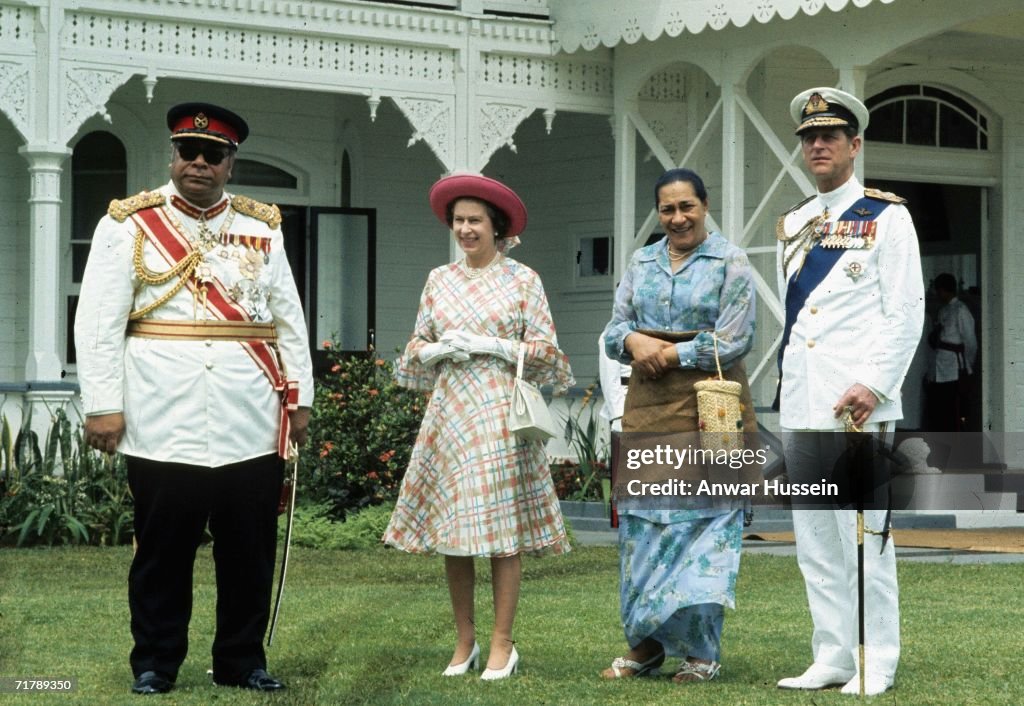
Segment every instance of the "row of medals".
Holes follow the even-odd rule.
[[[229,230],[236,213],[229,205],[227,214],[218,232],[211,230],[205,219],[200,219],[197,224],[195,237],[190,238],[190,242],[204,257],[195,270],[194,277],[197,282],[205,285],[214,279],[213,270],[205,260],[205,255],[220,247],[219,256],[225,259],[233,259],[238,261],[238,268],[243,279],[229,290],[229,294],[238,301],[243,297],[242,284],[257,279],[264,265],[269,264],[269,253],[261,251],[258,244],[263,239],[255,239],[251,246],[241,243],[237,236],[231,236]],[[188,233],[188,229],[171,213],[171,209],[164,209],[179,232]]]

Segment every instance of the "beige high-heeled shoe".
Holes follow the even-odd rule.
[[[443,671],[443,676],[458,676],[466,674],[470,670],[476,671],[479,667],[480,649],[478,643],[474,642],[474,646],[468,659],[461,663],[456,665],[450,665]]]
[[[519,660],[519,656],[514,645],[506,665],[501,669],[485,669],[480,678],[482,680],[497,680],[506,678],[517,672]]]

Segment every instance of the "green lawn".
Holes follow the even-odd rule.
[[[676,686],[667,677],[606,682],[596,676],[625,647],[618,623],[616,553],[614,548],[580,548],[568,556],[525,560],[523,590],[516,635],[522,658],[520,675],[504,682],[483,683],[473,678],[444,678],[439,675],[450,655],[453,637],[441,559],[407,556],[392,550],[338,551],[295,550],[278,636],[269,652],[271,673],[288,682],[288,691],[268,697],[212,686],[207,676],[214,596],[211,554],[205,546],[197,563],[192,648],[171,694],[149,700],[165,704],[672,704],[849,704],[856,700],[834,692],[781,692],[773,686],[778,677],[797,674],[808,664],[810,625],[795,559],[748,555],[742,560],[737,609],[726,614],[722,678],[705,685]],[[140,697],[131,696],[126,578],[130,548],[27,550],[0,548],[0,677],[77,677],[79,687],[75,695],[0,695],[2,703],[138,704]],[[1024,680],[1020,673],[1024,643],[1024,565],[959,566],[900,563],[904,648],[897,689],[873,701],[882,704],[1024,704]],[[478,562],[478,627],[485,646],[491,622],[486,562]]]

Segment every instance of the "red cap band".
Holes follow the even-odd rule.
[[[187,115],[178,120],[172,127],[172,137],[182,132],[187,133],[195,131],[200,131],[204,133],[218,133],[237,145],[239,141],[238,131],[229,123],[209,116],[201,112],[194,115]]]

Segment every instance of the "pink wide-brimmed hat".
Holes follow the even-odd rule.
[[[509,237],[516,236],[524,232],[527,222],[527,210],[519,196],[511,189],[497,180],[482,175],[466,173],[456,173],[440,179],[430,188],[429,199],[431,208],[439,220],[447,226],[447,207],[454,200],[465,197],[479,199],[488,202],[505,213],[510,222],[509,232],[503,235]]]

